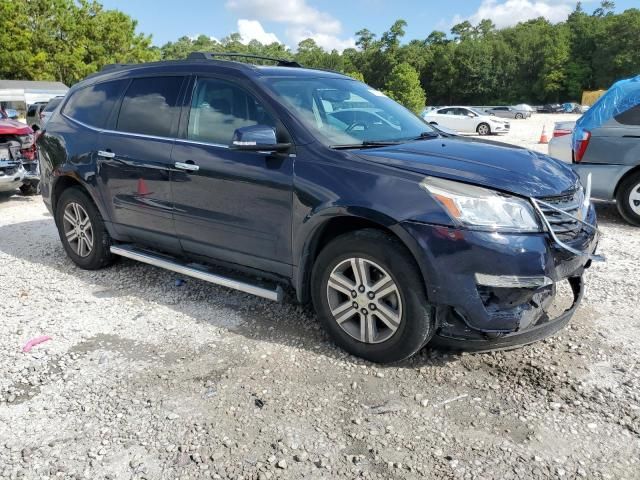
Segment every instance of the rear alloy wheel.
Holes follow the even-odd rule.
[[[102,268],[113,261],[113,257],[110,252],[111,241],[103,220],[97,208],[85,191],[78,187],[71,187],[63,192],[56,204],[56,223],[62,243],[68,256],[81,268],[92,270]]]
[[[523,115],[519,113],[518,112],[515,116],[515,119],[522,119],[523,117]]]
[[[618,188],[617,196],[616,197],[617,207],[622,217],[628,222],[636,226],[640,226],[640,171],[623,180]]]
[[[419,271],[412,256],[400,242],[388,233],[372,229],[365,229],[340,236],[329,243],[320,253],[314,264],[311,284],[313,303],[320,321],[336,343],[350,353],[374,362],[395,362],[409,357],[418,351],[431,339],[435,330],[432,309],[426,298],[425,288]]]
[[[478,125],[476,130],[479,135],[481,136],[485,136],[490,134],[491,132],[490,126],[486,123],[482,123]]]

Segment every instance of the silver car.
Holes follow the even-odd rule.
[[[560,122],[556,124],[553,137],[549,144],[549,155],[569,163],[585,183],[590,173],[592,178],[592,196],[603,200],[616,201],[618,210],[624,219],[635,225],[640,226],[640,104],[610,119],[603,125],[587,133],[578,141],[574,150],[572,139],[575,122]]]
[[[511,106],[498,106],[485,110],[489,115],[493,115],[504,118],[518,119],[522,119],[531,117],[531,112],[527,110],[521,110]]]

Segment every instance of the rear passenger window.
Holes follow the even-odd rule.
[[[635,107],[631,108],[620,114],[615,117],[616,121],[622,124],[627,125],[640,126],[640,105],[636,105]]]
[[[254,97],[232,83],[207,78],[198,80],[192,100],[187,133],[188,139],[224,145],[230,145],[236,128],[255,125],[265,125],[275,128],[276,124],[273,118]]]
[[[119,81],[106,82],[97,84],[78,90],[72,94],[64,107],[63,113],[69,117],[91,126],[101,128],[105,126],[114,106],[118,102],[128,81],[126,80],[117,80]],[[53,110],[60,100],[52,99],[44,110],[49,111],[50,104]]]
[[[183,77],[170,76],[172,77],[153,77],[134,79],[128,89],[122,102],[116,128],[120,131],[164,137],[172,136],[172,126],[177,122],[179,111],[177,101]]]

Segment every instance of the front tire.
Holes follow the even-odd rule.
[[[99,211],[92,200],[85,191],[78,187],[71,187],[63,192],[57,203],[55,215],[56,223],[63,246],[67,254],[75,264],[84,269],[93,270],[100,269],[112,263],[113,257],[110,251],[111,240]]]
[[[519,113],[518,112],[515,116],[515,119],[523,119],[523,115]]]
[[[640,226],[640,171],[622,180],[616,196],[617,208],[622,217],[628,222],[636,226]]]
[[[483,136],[490,135],[491,133],[491,129],[489,125],[488,124],[483,122],[478,125],[476,131],[478,135]]]
[[[427,300],[424,285],[419,271],[412,256],[400,242],[387,233],[372,229],[367,229],[342,235],[329,243],[322,251],[314,263],[311,282],[313,304],[321,322],[336,344],[350,353],[374,362],[385,363],[403,360],[413,355],[431,339],[436,330],[432,310]]]

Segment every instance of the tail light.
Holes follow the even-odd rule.
[[[586,151],[591,137],[591,133],[589,131],[585,131],[581,133],[582,137],[576,141],[575,158],[575,162],[578,163],[582,160]]]
[[[556,128],[553,132],[553,137],[559,137],[571,134],[573,130],[569,129],[562,129]]]

